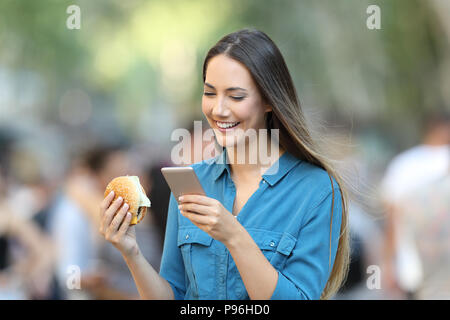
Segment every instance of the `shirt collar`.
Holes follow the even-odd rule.
[[[217,180],[226,169],[228,172],[228,174],[230,174],[230,170],[228,162],[227,164],[228,159],[227,157],[225,148],[223,148],[223,150],[219,155],[214,158],[215,167],[214,176],[214,180]]]
[[[278,181],[282,178],[295,166],[303,160],[297,158],[287,151],[285,151],[279,158],[262,176],[265,181],[271,186],[275,185]],[[225,149],[223,149],[222,153],[214,158],[215,168],[214,173],[214,180],[217,180],[222,174],[226,170],[230,176],[230,169],[227,156]]]

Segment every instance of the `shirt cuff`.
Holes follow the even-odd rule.
[[[272,295],[271,300],[310,300],[310,298],[305,295],[294,283],[287,278],[278,270],[278,279],[276,287]]]

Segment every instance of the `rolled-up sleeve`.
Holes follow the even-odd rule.
[[[184,299],[186,290],[185,287],[185,272],[183,260],[179,247],[177,245],[178,223],[178,205],[172,193],[171,193],[170,197],[164,244],[160,270],[160,275],[165,279],[166,279],[171,286],[176,300]]]
[[[339,240],[342,216],[342,203],[340,190],[335,187],[334,198],[334,208],[332,217],[331,212],[333,197],[331,192],[324,197],[310,210],[304,218],[302,227],[299,234],[296,244],[283,269],[278,271],[278,279],[276,287],[271,298],[275,300],[320,299],[321,294],[328,280],[334,262]]]

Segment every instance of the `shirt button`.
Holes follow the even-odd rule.
[[[275,245],[275,244],[272,240],[270,243],[271,248],[272,247],[276,246]]]
[[[186,240],[189,239],[189,234],[186,234],[185,238]]]

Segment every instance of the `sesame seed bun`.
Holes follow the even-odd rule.
[[[129,205],[129,211],[132,215],[130,225],[135,225],[142,221],[147,211],[147,207],[150,207],[150,201],[146,195],[144,188],[141,185],[137,176],[122,176],[113,179],[107,186],[104,195],[105,198],[111,191],[114,191],[114,197],[113,201],[115,201],[119,196],[123,198],[124,202]]]

